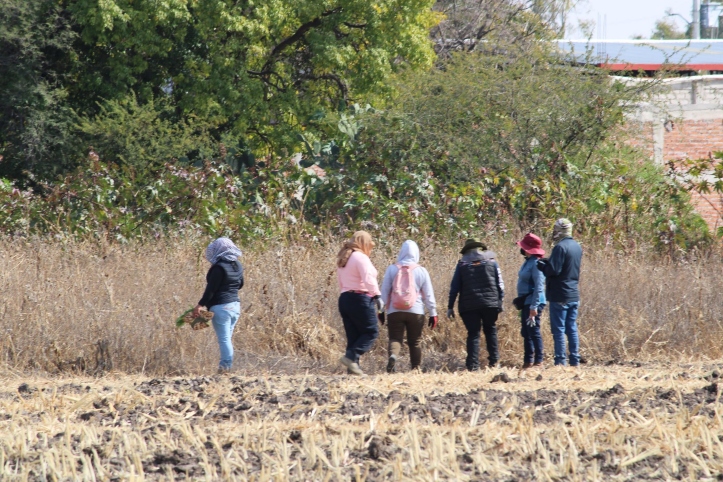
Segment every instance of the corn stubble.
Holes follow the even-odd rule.
[[[3,376],[0,393],[0,479],[4,480],[370,480],[715,480],[723,471],[723,423],[715,365],[639,363],[613,367],[598,366],[583,370],[558,368],[539,371],[510,371],[510,383],[491,383],[493,372],[378,375],[360,378],[329,376],[151,378],[131,375],[107,375],[102,378],[56,378]]]

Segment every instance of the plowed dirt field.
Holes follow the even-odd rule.
[[[152,379],[138,376],[109,375],[101,378],[41,378],[7,374],[0,379],[0,480],[14,480],[624,480],[723,480],[723,408],[720,403],[722,363],[662,364],[648,363],[519,371],[511,369],[448,373],[406,373],[355,378],[341,375],[227,376]]]

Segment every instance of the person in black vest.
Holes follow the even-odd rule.
[[[479,370],[479,356],[480,330],[484,332],[487,346],[489,366],[494,367],[499,360],[496,322],[501,311],[504,294],[504,285],[500,268],[493,252],[487,250],[486,245],[475,239],[467,239],[461,251],[462,257],[456,267],[451,284],[447,314],[448,318],[455,318],[454,305],[459,294],[458,311],[467,330],[467,353],[466,366],[469,371]]]
[[[205,257],[212,264],[206,276],[207,285],[202,298],[194,309],[193,316],[197,317],[204,306],[213,312],[212,324],[216,333],[220,350],[220,360],[218,370],[219,374],[229,372],[232,366],[234,353],[232,341],[233,332],[240,315],[240,299],[238,293],[244,284],[243,268],[238,258],[243,254],[230,239],[223,237],[215,240],[206,248]]]

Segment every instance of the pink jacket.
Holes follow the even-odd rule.
[[[351,255],[345,267],[341,268],[337,267],[337,276],[341,293],[348,291],[365,291],[372,296],[376,296],[381,294],[377,279],[378,273],[368,256],[358,251],[354,251]]]

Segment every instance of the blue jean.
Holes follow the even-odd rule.
[[[578,366],[580,362],[579,349],[579,340],[577,324],[576,322],[578,313],[579,302],[570,302],[566,303],[556,302],[550,302],[550,322],[552,334],[554,342],[554,365],[565,365],[567,357],[566,354],[566,337],[569,350],[570,366]]]
[[[538,306],[538,311],[535,320],[535,326],[528,326],[527,321],[529,317],[530,305],[525,305],[521,312],[521,335],[524,340],[524,363],[532,364],[533,363],[542,363],[544,358],[543,343],[541,332],[541,314],[544,309],[545,305]]]
[[[339,311],[341,315],[347,339],[347,344],[345,354],[346,358],[358,363],[360,356],[369,351],[372,347],[379,334],[375,304],[371,297],[365,294],[349,292],[345,292],[340,295],[338,303]]]
[[[227,303],[227,304],[211,306],[209,310],[214,313],[212,320],[212,324],[216,334],[220,351],[220,357],[219,368],[228,370],[232,367],[234,352],[232,338],[233,332],[240,315],[240,302]]]

